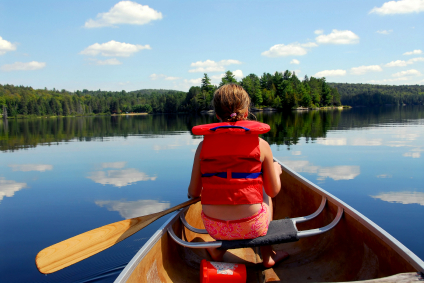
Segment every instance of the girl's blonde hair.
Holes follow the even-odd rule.
[[[247,120],[245,114],[249,107],[250,103],[250,98],[247,92],[239,85],[233,83],[229,83],[222,86],[215,91],[213,98],[213,105],[215,112],[223,122],[234,122],[242,120]]]

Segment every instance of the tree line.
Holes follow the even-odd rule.
[[[394,105],[401,105],[405,104],[410,105],[424,105],[424,85],[406,85],[394,86],[384,85],[362,84],[334,83],[330,83],[330,86],[337,88],[341,94],[341,101],[344,105],[357,106],[371,106]]]
[[[124,113],[128,112],[169,113],[185,112],[190,113],[213,109],[211,103],[214,91],[220,86],[227,83],[234,83],[242,85],[251,97],[253,107],[272,107],[280,109],[299,107],[314,107],[340,105],[340,96],[336,88],[330,86],[324,78],[305,77],[302,81],[293,73],[289,71],[283,72],[265,73],[260,77],[254,74],[250,74],[239,81],[235,78],[232,72],[227,71],[218,86],[212,84],[208,75],[204,74],[201,85],[192,87],[188,92],[169,90],[140,90],[128,92],[124,91],[92,91],[86,90],[71,92],[64,90],[35,89],[31,87],[7,85],[0,85],[0,106],[6,106],[8,117],[33,115],[38,116],[52,115],[60,116]]]

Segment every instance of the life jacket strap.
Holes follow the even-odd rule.
[[[253,173],[246,173],[232,172],[231,174],[231,178],[236,179],[255,179],[259,177],[262,173],[263,172]],[[218,172],[216,173],[208,173],[202,174],[202,177],[209,177],[216,176],[222,178],[227,178],[227,172]]]
[[[211,131],[215,131],[220,128],[231,128],[244,129],[246,131],[250,131],[250,129],[245,127],[232,125],[221,125],[223,126],[218,126],[210,129]]]

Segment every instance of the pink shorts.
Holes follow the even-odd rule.
[[[237,220],[230,220],[228,221],[212,218],[206,215],[202,211],[201,215],[205,228],[211,237],[217,240],[226,240],[247,239],[251,239],[266,235],[268,229],[269,223],[269,207],[265,204],[263,202],[261,208],[258,212],[251,216]]]

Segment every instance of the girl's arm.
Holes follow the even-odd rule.
[[[198,146],[198,147],[195,154],[192,171],[191,180],[188,189],[188,196],[191,197],[198,197],[201,195],[202,185],[201,179],[200,162],[200,154],[202,147],[202,141]]]
[[[263,175],[263,183],[266,194],[272,198],[276,196],[279,192],[281,188],[280,176],[282,172],[281,166],[276,162],[273,161],[273,157],[271,149],[268,143],[264,140],[260,138],[260,143],[261,157],[263,157],[262,169]]]

